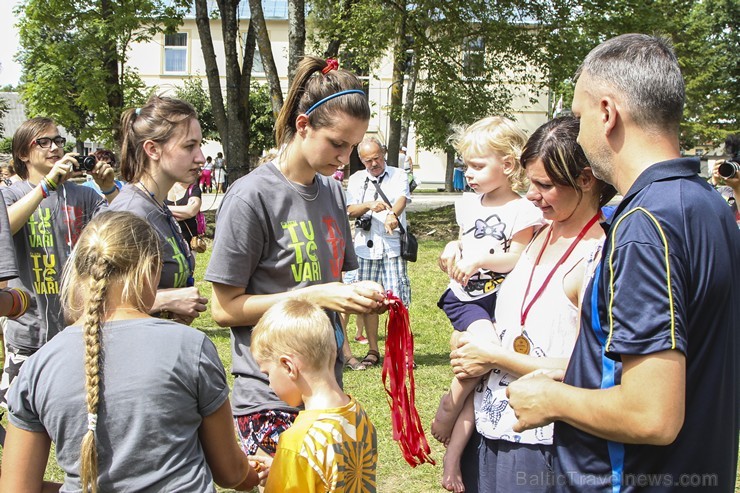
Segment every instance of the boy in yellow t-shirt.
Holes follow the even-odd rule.
[[[303,299],[284,300],[271,307],[252,331],[251,351],[262,372],[268,375],[271,389],[285,402],[293,406],[305,405],[305,409],[299,413],[293,425],[280,436],[275,456],[270,467],[265,488],[266,493],[289,492],[376,492],[377,443],[375,429],[361,405],[341,390],[334,375],[334,364],[337,348],[333,328],[327,315],[318,305]]]

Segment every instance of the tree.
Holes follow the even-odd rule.
[[[16,8],[15,14],[19,17],[20,51],[18,58],[23,68],[23,85],[21,94],[30,115],[44,114],[54,118],[81,142],[88,139],[110,144],[116,141],[121,111],[124,107],[142,103],[146,95],[146,91],[136,72],[127,66],[127,53],[132,43],[149,41],[154,35],[172,30],[181,22],[188,0],[172,0],[166,7],[159,0],[142,0],[135,2],[119,0],[90,0],[85,3],[73,0],[27,0]]]
[[[731,0],[658,0],[651,2],[636,0],[622,0],[615,2],[596,0],[581,2],[574,0],[552,0],[540,15],[542,44],[548,56],[545,61],[550,78],[550,86],[557,96],[564,95],[565,106],[570,106],[574,86],[572,76],[588,52],[602,41],[624,33],[637,32],[661,35],[672,40],[686,83],[686,102],[681,130],[681,143],[683,148],[690,148],[697,144],[719,145],[727,134],[739,131],[737,116],[740,112],[740,85],[738,81],[740,62],[740,35],[735,27],[739,13],[738,2]]]
[[[274,117],[276,120],[283,103],[283,98],[281,86],[273,55],[262,7],[261,0],[249,0],[250,12],[251,18],[249,27],[254,29],[267,80],[269,85],[271,97],[271,103]]]
[[[288,79],[289,85],[291,84],[299,61],[304,56],[305,50],[306,31],[305,26],[305,0],[288,0],[288,7],[289,33],[289,48]]]
[[[195,76],[185,79],[182,87],[178,87],[175,91],[175,96],[190,103],[196,109],[204,139],[220,142],[221,139],[213,112],[211,101],[208,93],[203,87],[201,80]]]

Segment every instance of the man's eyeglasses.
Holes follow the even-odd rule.
[[[39,138],[34,141],[39,147],[44,148],[51,148],[52,141],[57,147],[62,148],[66,143],[66,138],[59,136],[54,137],[45,137]]]

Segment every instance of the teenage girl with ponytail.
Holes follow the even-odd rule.
[[[163,318],[169,318],[188,325],[206,309],[207,299],[201,296],[193,281],[195,259],[173,215],[164,203],[169,191],[176,182],[187,183],[194,182],[205,159],[201,150],[202,135],[196,112],[189,103],[174,98],[153,96],[142,108],[124,110],[121,119],[121,170],[124,180],[128,182],[111,205],[110,210],[131,212],[146,219],[157,231],[163,244],[163,260],[162,273],[152,313]]]
[[[229,388],[215,345],[201,332],[171,321],[154,318],[148,314],[155,299],[163,253],[157,232],[143,219],[128,212],[108,212],[92,221],[82,234],[65,269],[63,291],[65,314],[75,321],[28,360],[9,395],[9,428],[3,458],[0,491],[40,491],[51,443],[56,445],[56,460],[65,473],[63,491],[168,491],[215,492],[213,481],[226,488],[249,491],[259,480],[236,442],[228,398]]]
[[[213,283],[212,314],[218,325],[232,327],[233,412],[245,453],[254,454],[259,450],[273,455],[279,434],[290,426],[298,410],[280,400],[270,389],[267,376],[261,373],[250,352],[251,330],[268,308],[280,300],[292,297],[308,298],[326,310],[332,320],[339,348],[343,343],[342,330],[336,312],[365,313],[382,309],[384,300],[383,288],[375,283],[342,284],[341,273],[358,268],[340,183],[330,177],[336,170],[349,163],[351,151],[362,139],[368,127],[370,110],[361,82],[351,73],[337,69],[336,61],[305,57],[300,63],[276,124],[276,141],[280,148],[276,157],[235,182],[228,189],[218,212],[213,251],[205,278]],[[341,386],[342,361],[335,361],[335,374]]]

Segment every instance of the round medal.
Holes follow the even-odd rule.
[[[529,354],[530,350],[530,344],[527,338],[522,335],[515,337],[513,343],[513,347],[516,352],[522,354]]]

